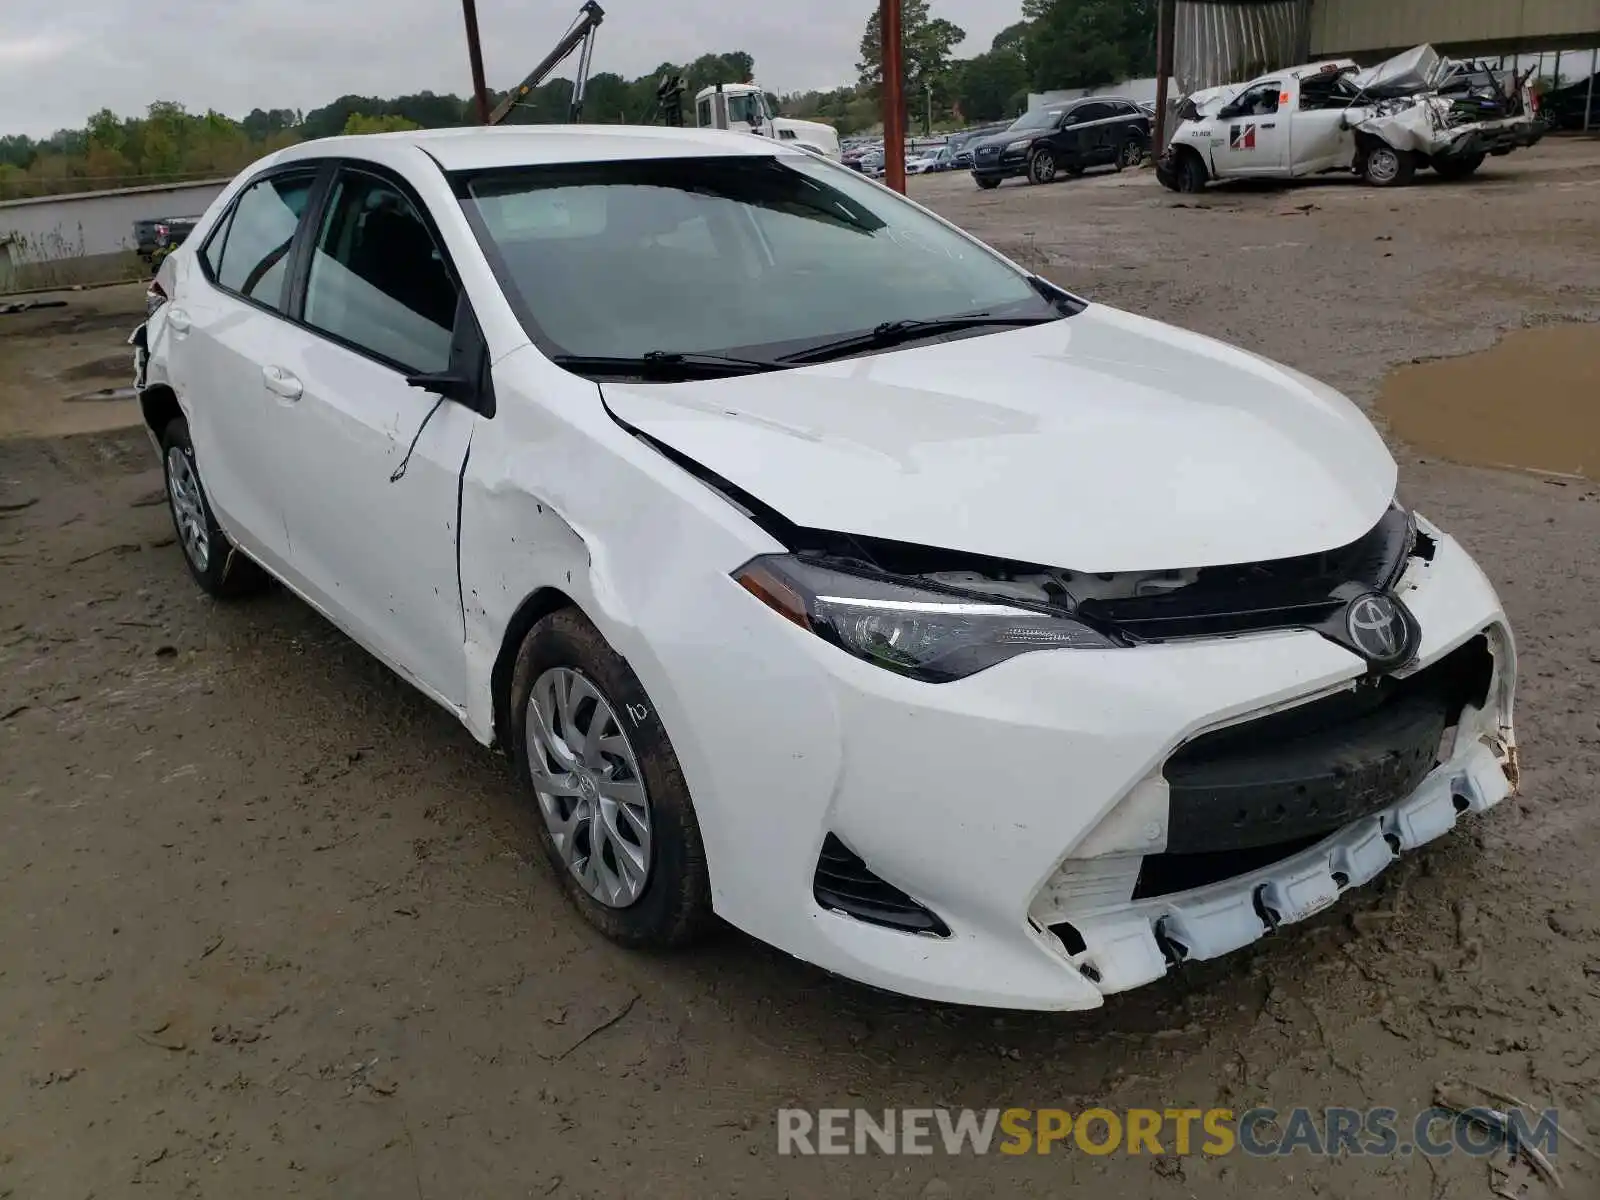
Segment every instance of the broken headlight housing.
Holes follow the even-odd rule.
[[[926,682],[945,682],[962,678],[1028,651],[1069,648],[1110,649],[1117,644],[1093,628],[1070,617],[957,592],[948,592],[892,577],[859,574],[788,554],[758,557],[734,574],[737,582],[780,615],[866,662]]]

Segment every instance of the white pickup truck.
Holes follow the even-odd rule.
[[[1489,155],[1501,155],[1538,141],[1543,131],[1527,83],[1510,73],[1441,58],[1431,47],[1421,46],[1364,72],[1350,59],[1287,68],[1241,84],[1210,89],[1189,95],[1179,110],[1180,123],[1157,166],[1158,179],[1172,191],[1198,192],[1211,180],[1249,177],[1292,178],[1334,171],[1353,171],[1373,186],[1404,185],[1424,166],[1450,179],[1472,175]]]

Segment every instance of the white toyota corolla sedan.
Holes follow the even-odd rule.
[[[309,142],[264,158],[230,185],[160,272],[134,345],[138,386],[189,571],[209,594],[232,597],[274,577],[518,764],[552,865],[579,911],[610,938],[641,947],[685,944],[718,917],[796,956],[869,984],[939,1000],[1020,1008],[1079,1009],[1307,917],[1515,787],[1513,640],[1494,589],[1458,543],[1396,500],[1396,463],[1360,411],[1326,386],[1257,355],[1071,295],[849,168],[739,132],[563,127],[419,132]]]

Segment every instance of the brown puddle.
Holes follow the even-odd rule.
[[[1530,329],[1509,333],[1492,349],[1462,357],[1408,365],[1393,371],[1384,382],[1377,405],[1394,435],[1419,451],[1473,465],[1522,468],[1552,474],[1576,474],[1600,481],[1600,323]]]

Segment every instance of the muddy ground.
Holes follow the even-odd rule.
[[[83,1200],[87,1197],[1003,1197],[1084,1194],[1119,1197],[1488,1197],[1496,1179],[1482,1160],[1163,1158],[783,1158],[776,1153],[776,1107],[1382,1105],[1417,1111],[1440,1079],[1463,1075],[1561,1110],[1573,1131],[1600,1136],[1600,832],[1593,787],[1600,761],[1600,489],[1582,480],[1446,465],[1400,448],[1405,496],[1467,543],[1501,590],[1520,637],[1523,795],[1406,861],[1313,921],[1080,1015],[1004,1015],[903,1001],[833,979],[733,933],[676,959],[630,955],[590,933],[531,854],[534,817],[503,764],[301,604],[279,593],[233,607],[203,600],[184,572],[142,432],[0,440],[0,1197]],[[1344,182],[1173,198],[1136,173],[978,194],[964,178],[914,181],[919,198],[1094,297],[1239,341],[1372,401],[1397,363],[1487,349],[1504,329],[1600,319],[1600,144],[1549,144],[1490,164],[1479,180],[1381,194]],[[81,429],[70,394],[124,380],[61,378],[61,371],[125,352],[115,310],[138,311],[138,289],[74,294],[69,308],[0,321],[0,429],[33,433]],[[1569,1149],[1561,1160],[1569,1195],[1600,1195],[1600,1170]],[[1523,1173],[1499,1184],[1508,1195],[1541,1195]],[[1503,418],[1514,425],[1537,410],[1508,395]]]

